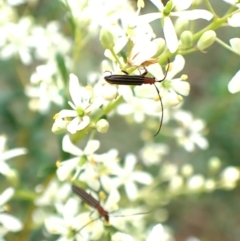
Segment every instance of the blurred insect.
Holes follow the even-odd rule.
[[[101,206],[99,201],[94,198],[84,190],[81,188],[74,185],[72,185],[72,189],[75,194],[79,196],[82,200],[90,206],[96,209],[100,215],[100,217],[92,220],[86,224],[77,231],[77,233],[79,232],[88,225],[93,222],[97,220],[102,217],[104,218],[107,223],[109,223],[109,212],[108,212]],[[116,217],[123,217],[135,215],[141,215],[150,213],[151,211],[150,212],[138,213],[133,214],[129,215],[123,215],[113,216]]]
[[[157,80],[153,77],[148,77],[146,76],[148,73],[147,69],[144,66],[144,70],[145,70],[142,74],[138,75],[130,75],[125,71],[121,71],[127,75],[114,75],[112,74],[108,76],[105,76],[104,78],[107,82],[111,84],[124,85],[138,85],[147,84],[154,85],[154,86],[156,90],[160,101],[162,112],[160,124],[157,133],[153,136],[156,136],[160,131],[162,126],[163,118],[163,104],[160,96],[160,92],[155,83],[157,82],[161,83],[162,82],[166,79],[168,71],[169,71],[170,67],[170,62],[168,58],[168,63],[166,72],[162,80]],[[109,72],[111,71],[106,71]]]

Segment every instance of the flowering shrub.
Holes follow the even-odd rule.
[[[205,121],[185,106],[190,93],[191,77],[185,67],[188,63],[186,56],[198,52],[207,58],[209,49],[218,44],[218,48],[224,48],[233,54],[240,55],[240,39],[238,35],[229,37],[229,44],[223,41],[217,30],[224,26],[233,32],[240,27],[240,1],[223,0],[225,14],[217,14],[214,4],[207,0],[168,1],[165,5],[159,0],[137,1],[136,6],[132,6],[129,1],[98,0],[62,0],[58,2],[59,8],[64,12],[60,19],[50,21],[47,17],[42,23],[34,14],[33,8],[39,8],[42,1],[22,0],[0,1],[1,21],[0,57],[2,61],[15,60],[22,64],[16,69],[23,86],[24,104],[28,103],[28,110],[18,115],[20,130],[31,133],[28,142],[24,141],[26,148],[18,148],[7,151],[5,147],[6,137],[0,138],[1,144],[0,172],[4,179],[0,200],[0,240],[6,240],[20,230],[19,240],[57,240],[61,241],[86,240],[129,240],[166,241],[179,240],[175,235],[174,227],[165,223],[168,219],[168,204],[180,196],[206,195],[218,189],[231,190],[236,187],[240,178],[239,168],[233,164],[225,165],[214,152],[209,150],[212,143],[206,138],[211,129]],[[87,205],[70,190],[73,183],[90,193],[109,214],[110,218],[109,224],[103,222],[96,207]],[[194,163],[183,162],[181,156],[169,157],[180,147],[193,159],[193,154],[203,151],[208,153],[204,172],[200,172]],[[114,75],[124,75],[123,80],[129,81],[130,77],[125,74],[134,75],[137,81],[143,81],[150,77],[155,81],[154,86],[145,82],[138,85],[130,85],[124,81],[122,85],[108,83],[103,77]],[[39,159],[36,163],[18,164],[20,169],[14,168],[5,160],[23,155],[30,161],[32,155]],[[239,70],[228,83],[228,90],[231,94],[240,92]],[[12,198],[20,201],[21,211],[14,216],[8,209],[6,203]],[[85,77],[84,57],[97,60],[100,69],[93,71],[86,70]],[[202,240],[194,234],[189,235],[184,240]],[[24,7],[28,8],[32,15],[20,14]],[[142,142],[134,149],[133,143],[134,137]],[[116,130],[114,124],[121,121],[125,123]],[[118,146],[115,146],[114,138],[122,138]],[[51,158],[46,161],[46,156],[39,149],[46,151]],[[41,232],[41,239],[35,239],[36,231]],[[38,138],[42,139],[44,146],[38,145]],[[160,123],[161,131],[154,137]],[[139,124],[140,133],[133,130]],[[26,134],[19,133],[22,139],[26,139]],[[58,138],[58,142],[52,138],[53,133]],[[10,137],[15,135],[6,128]],[[48,120],[47,125],[43,125],[44,120]],[[199,65],[196,60],[192,65]],[[26,77],[30,70],[31,76]]]

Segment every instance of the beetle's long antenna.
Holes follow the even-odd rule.
[[[154,136],[154,137],[159,134],[160,131],[162,126],[164,114],[163,113],[163,106],[162,99],[161,99],[159,90],[155,84],[154,85],[154,86],[156,90],[160,101],[162,113],[161,115],[161,119],[159,127],[157,132]]]
[[[162,126],[164,114],[163,111],[163,105],[162,100],[160,94],[160,92],[156,85],[154,84],[156,90],[160,101],[162,112],[160,124],[157,132],[154,136],[154,137],[159,134],[160,131]],[[167,76],[170,66],[170,61],[168,57],[168,62],[167,69],[163,78],[163,79],[156,81],[157,82],[161,82],[165,80]]]
[[[139,215],[141,215],[148,214],[152,212],[152,209],[151,211],[145,212],[136,213],[132,214],[123,215],[111,216],[111,218],[124,217]],[[75,235],[79,233],[81,236],[82,236],[79,232],[85,228],[87,226],[93,222],[98,220],[102,217],[98,217],[98,218],[92,220],[87,223],[78,230],[77,230]]]

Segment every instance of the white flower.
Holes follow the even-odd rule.
[[[17,148],[10,150],[6,151],[6,142],[7,140],[5,136],[4,135],[0,135],[0,173],[6,176],[11,176],[13,171],[10,166],[6,163],[7,160],[18,156],[23,155],[27,153],[27,149],[25,148]]]
[[[92,210],[93,208],[93,212],[89,213],[88,215],[84,214],[85,215],[79,215],[78,219],[82,218],[80,225],[79,222],[72,227],[78,232],[80,230],[79,234],[85,238],[87,239],[87,238],[91,240],[99,239],[102,235],[104,230],[103,221],[99,219],[105,218],[101,215],[101,211],[99,212],[100,209],[95,208],[91,207]],[[100,206],[107,212],[111,212],[109,211],[114,210],[119,206],[117,205],[120,199],[120,195],[117,189],[115,189],[110,192],[108,198],[104,203],[101,202]],[[125,223],[122,219],[117,219],[111,220],[111,216],[107,216],[108,219],[109,217],[109,223],[119,229],[121,229],[124,227]],[[91,192],[90,195],[94,197],[97,200],[96,194]],[[61,213],[62,213],[60,209],[59,211]],[[88,191],[85,192],[89,193]]]
[[[52,62],[56,62],[56,53],[60,54],[60,55],[64,56],[65,64],[67,64],[71,61],[68,57],[68,55],[71,49],[73,44],[71,39],[64,36],[61,32],[61,24],[57,21],[51,21],[46,24],[46,26],[35,25],[32,29],[31,34],[27,40],[27,42],[30,48],[34,50],[33,52],[35,57],[38,59],[43,60],[47,60]],[[61,48],[58,47],[61,46]]]
[[[142,66],[140,65],[146,66],[153,63],[157,63],[157,59],[152,59],[158,52],[160,46],[164,47],[164,45],[165,41],[162,39],[161,38],[152,40],[147,38],[143,39],[142,37],[138,39],[137,38],[135,43],[128,57],[128,61],[127,62],[132,66]]]
[[[238,168],[230,166],[229,166],[222,171],[221,176],[220,182],[223,187],[226,188],[231,189],[235,188],[236,185],[238,180],[240,179],[240,173],[238,169]]]
[[[163,156],[168,154],[169,152],[169,148],[167,145],[158,143],[149,143],[145,145],[140,151],[141,156],[145,165],[150,166],[150,165],[159,164],[161,161]]]
[[[161,167],[160,173],[161,179],[165,181],[170,179],[177,174],[178,170],[178,169],[177,165],[172,163],[164,162]]]
[[[55,115],[55,119],[59,118],[63,119],[68,118],[72,118],[72,119],[67,126],[67,130],[72,134],[74,134],[78,131],[82,130],[88,126],[90,122],[90,118],[88,115],[93,111],[100,107],[102,103],[100,100],[94,100],[93,104],[92,102],[91,104],[92,95],[92,91],[86,88],[80,86],[79,83],[78,78],[74,74],[70,74],[69,87],[69,91],[73,102],[68,102],[70,106],[71,106],[73,110],[67,110],[65,109],[61,111],[57,114]]]
[[[102,1],[88,0],[83,0],[79,1],[71,1],[67,3],[67,7],[70,7],[75,20],[80,23],[84,26],[84,25],[88,25],[89,30],[88,34],[96,34],[98,26],[110,26],[115,25],[116,22],[120,20],[122,22],[126,21],[132,18],[133,7],[125,0],[120,1],[122,2],[117,1],[107,0]],[[102,11],[95,11],[100,9]],[[62,2],[66,5],[65,1]]]
[[[98,171],[97,175],[99,179],[104,190],[109,193],[114,189],[116,189],[118,184],[117,183],[116,177],[121,169],[119,162],[118,152],[114,149],[112,149],[107,152],[102,154],[94,154],[92,158],[98,165]]]
[[[40,65],[36,68],[36,72],[33,73],[30,80],[31,81],[31,85],[27,86],[26,87],[25,91],[26,95],[30,98],[29,107],[31,110],[38,111],[41,113],[45,114],[50,110],[51,104],[52,103],[56,104],[61,106],[64,102],[63,97],[59,94],[59,89],[63,89],[63,86],[62,81],[58,73],[57,68],[55,62],[49,61],[48,63],[44,65]],[[55,79],[53,82],[53,78]]]
[[[185,81],[183,77],[174,78],[174,75],[175,76],[181,72],[184,67],[185,63],[185,59],[180,55],[176,55],[175,60],[171,63],[172,67],[171,71],[168,72],[166,78],[161,84],[160,92],[164,102],[167,104],[171,106],[175,106],[179,104],[182,100],[181,96],[179,96],[179,94],[185,96],[189,95],[190,89],[190,84],[186,81]],[[154,71],[152,72],[156,77],[156,68],[154,73]]]
[[[191,176],[187,181],[187,187],[189,191],[201,191],[204,187],[205,178],[201,175],[199,174],[198,174]]]
[[[67,179],[71,176],[71,174],[75,169],[75,173],[72,179],[76,179],[79,175],[81,170],[86,174],[81,174],[83,179],[87,182],[87,184],[95,190],[99,190],[99,181],[95,178],[96,176],[95,166],[91,164],[91,157],[95,151],[99,148],[100,144],[100,142],[96,140],[90,140],[87,144],[84,150],[82,150],[72,143],[69,136],[65,135],[63,139],[62,144],[63,151],[64,151],[73,155],[77,156],[70,159],[66,160],[62,162],[61,163],[57,171],[57,175],[59,180],[63,181]]]
[[[134,168],[137,162],[136,157],[132,154],[128,154],[125,159],[125,163],[123,169],[119,171],[118,175],[116,179],[118,180],[118,186],[124,185],[125,186],[125,190],[129,199],[131,200],[135,200],[137,198],[138,194],[138,190],[137,186],[135,182],[142,183],[140,184],[148,185],[152,183],[153,179],[151,175],[149,173],[141,171],[134,171]]]
[[[75,235],[76,235],[77,240],[87,240],[82,237],[87,234],[91,234],[88,231],[89,226],[91,227],[91,232],[95,232],[96,233],[92,233],[92,236],[96,235],[97,232],[98,234],[100,229],[101,230],[100,235],[98,238],[101,236],[103,229],[103,224],[102,226],[100,222],[93,222],[93,225],[88,225],[80,232],[78,231],[87,224],[88,224],[89,218],[89,214],[88,212],[84,212],[78,215],[79,211],[79,202],[80,200],[76,198],[69,198],[65,205],[61,205],[63,204],[58,204],[56,205],[56,209],[59,215],[53,215],[45,219],[45,226],[48,232],[50,233],[62,235],[61,236],[59,240],[74,240],[75,238],[73,235],[71,238],[70,232],[71,234],[73,230],[77,232]],[[100,223],[100,228],[99,226]]]
[[[17,21],[17,23],[10,23],[12,22],[7,23],[3,26],[2,27],[1,33],[1,37],[5,39],[4,48],[1,49],[0,56],[1,58],[6,59],[14,56],[17,54],[20,58],[23,64],[28,65],[32,62],[31,50],[29,46],[28,47],[28,42],[29,32],[31,32],[33,21],[30,17],[24,17]]]
[[[38,206],[45,206],[52,205],[52,203],[63,202],[68,198],[70,193],[71,193],[71,188],[69,184],[67,183],[60,185],[58,181],[57,183],[57,180],[52,180],[48,185],[47,187],[43,187],[42,185],[38,185],[36,189],[37,193],[43,193],[37,197],[34,201],[34,203]]]
[[[195,150],[195,145],[201,148],[202,149],[207,149],[208,147],[208,141],[202,136],[202,132],[203,132],[205,128],[205,124],[202,120],[198,119],[194,119],[192,115],[191,114],[187,112],[182,110],[178,110],[173,114],[173,118],[178,121],[181,125],[181,127],[177,128],[174,130],[174,134],[177,138],[179,144],[183,146],[187,151],[191,152]]]
[[[207,20],[211,20],[213,16],[212,13],[206,10],[199,9],[193,10],[184,11],[182,10],[188,9],[191,5],[191,1],[176,1],[178,0],[173,1],[174,6],[180,11],[175,12],[171,12],[166,16],[165,11],[164,13],[165,8],[161,1],[155,0],[151,0],[152,3],[158,8],[160,12],[147,14],[140,16],[139,17],[138,21],[142,23],[148,23],[160,18],[163,18],[163,30],[166,41],[166,44],[170,52],[173,53],[178,49],[178,40],[177,35],[170,17],[174,16],[175,17],[181,17],[190,20],[203,19]]]
[[[166,73],[166,79],[160,82],[161,83],[156,82],[155,84],[159,90],[162,101],[164,106],[175,106],[179,104],[182,100],[181,95],[188,96],[190,89],[190,84],[181,77],[173,79],[175,75],[177,75],[184,68],[185,62],[184,58],[180,55],[177,55],[171,65],[172,66],[171,70]],[[134,89],[137,96],[152,97],[157,96],[155,87],[148,84],[140,86],[136,86]],[[148,71],[153,74],[157,81],[163,79],[163,73],[161,68],[159,64],[153,64],[148,67]],[[162,111],[159,103],[155,102],[155,111]],[[147,109],[149,112],[150,108],[150,104]]]

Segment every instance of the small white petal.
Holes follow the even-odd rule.
[[[76,117],[77,116],[77,112],[75,110],[71,110],[63,109],[65,110],[61,110],[57,115],[57,118],[61,118],[72,117]]]
[[[147,173],[136,171],[132,174],[133,176],[135,181],[136,181],[143,184],[147,185],[151,184],[153,180],[152,176]]]
[[[69,91],[73,102],[75,106],[82,107],[84,108],[89,105],[89,100],[91,97],[91,91],[85,88],[80,86],[79,81],[76,75],[72,74],[70,74],[69,85]]]
[[[69,198],[63,208],[61,213],[62,213],[64,220],[66,220],[71,222],[71,219],[77,214],[78,210],[79,204],[78,200],[71,198]]]
[[[117,189],[113,189],[110,193],[106,202],[104,206],[105,206],[105,209],[109,210],[113,209],[114,206],[118,203],[120,199],[120,195]]]
[[[64,151],[71,154],[76,156],[80,156],[83,155],[83,151],[75,145],[72,142],[69,135],[65,135],[63,138],[62,142],[62,146],[63,150]]]
[[[176,80],[172,81],[171,87],[177,92],[182,95],[187,96],[189,94],[190,90],[190,84],[188,82],[184,81],[183,81],[179,79],[180,80]]]
[[[139,66],[145,61],[149,59],[154,56],[157,52],[158,48],[158,46],[152,42],[151,43],[145,46],[143,46],[142,51],[137,54],[132,60],[130,60],[131,65],[135,66]]]
[[[80,130],[82,130],[88,126],[90,122],[90,117],[88,116],[84,116],[80,119],[82,120],[78,123],[77,128],[78,132]]]
[[[166,41],[166,44],[170,52],[173,53],[178,49],[178,40],[175,29],[170,18],[169,17],[165,17],[164,19],[164,23],[163,30]]]
[[[111,179],[109,176],[102,176],[100,177],[101,181],[101,184],[104,190],[109,193],[113,188],[116,188],[116,183],[112,180]]]
[[[84,154],[87,155],[93,154],[96,150],[98,150],[100,146],[100,142],[97,140],[92,140],[88,141],[88,142],[84,150]]]
[[[23,226],[22,222],[16,218],[10,215],[6,214],[2,214],[4,213],[0,214],[0,224],[1,222],[3,226],[9,230],[13,232],[17,232],[21,230],[22,230]]]
[[[137,17],[138,25],[141,25],[149,23],[160,18],[162,18],[163,14],[162,16],[162,13],[158,12],[157,13],[153,13],[142,15]]]
[[[182,17],[189,20],[204,19],[208,21],[209,21],[213,18],[213,14],[210,12],[206,10],[199,9],[197,10],[183,11],[179,12],[175,12],[171,13],[171,17],[172,16]]]
[[[11,188],[8,188],[5,190],[3,192],[0,196],[0,206],[1,206],[7,202],[9,200],[10,200],[13,195],[14,195],[15,189],[10,187]]]
[[[122,94],[122,96],[126,102],[131,102],[131,101],[133,98],[133,92],[130,86],[119,86],[119,91],[118,91],[121,96]]]
[[[93,165],[89,164],[85,170],[85,172],[81,174],[79,179],[82,180],[84,180],[91,189],[98,191],[100,187],[100,184],[98,179],[97,177],[96,179],[97,175],[96,171]]]
[[[70,74],[69,77],[69,91],[74,104],[77,106],[78,106],[79,102],[79,95],[76,94],[76,90],[79,90],[80,88],[79,81],[77,76],[73,74]]]
[[[185,1],[179,0],[172,0],[173,4],[176,6],[177,10],[181,11],[187,9],[191,6],[192,2],[192,0],[183,0]]]
[[[78,157],[71,159],[67,161],[62,162],[60,167],[58,168],[56,172],[57,176],[60,181],[64,181],[68,179],[70,176],[73,170],[76,168],[79,161],[79,157]]]
[[[125,184],[125,190],[127,195],[129,199],[130,200],[132,201],[136,199],[138,195],[138,190],[135,183],[131,182],[129,182]]]
[[[116,54],[117,54],[124,48],[127,43],[129,39],[125,36],[121,37],[119,37],[116,41],[114,48],[115,55]]]
[[[15,148],[17,149],[12,149],[8,151],[1,153],[1,161],[3,161],[13,158],[17,156],[23,155],[27,153],[27,149],[25,148]]]
[[[233,94],[240,91],[240,69],[234,76],[231,80],[228,85],[228,88],[229,92]]]
[[[228,22],[230,26],[235,27],[240,27],[240,13],[237,13],[232,16],[233,17],[228,18]]]
[[[49,233],[58,234],[67,234],[68,230],[66,227],[64,220],[59,217],[55,216],[52,216],[46,219],[45,220],[45,226],[47,230]]]
[[[70,121],[70,122],[67,127],[67,129],[71,134],[75,134],[76,133],[78,129],[77,130],[78,126],[78,125],[80,121],[80,117],[76,116],[78,117],[76,117]]]
[[[4,175],[8,176],[8,175],[11,171],[11,169],[8,164],[4,162],[0,162],[0,173],[2,173]]]
[[[240,38],[234,38],[230,39],[230,44],[234,51],[238,53],[239,55],[240,53]]]
[[[128,154],[125,159],[125,168],[124,168],[127,172],[131,172],[134,168],[136,164],[137,160],[136,161],[136,156],[132,154]]]
[[[171,71],[169,71],[167,75],[167,79],[173,79],[173,77],[183,70],[183,69],[185,65],[185,60],[183,56],[181,55],[176,55],[175,59],[174,60],[171,64],[172,64],[172,68]]]

